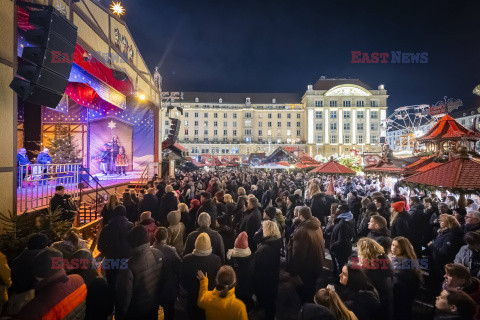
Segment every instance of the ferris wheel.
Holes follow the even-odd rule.
[[[421,129],[428,126],[434,122],[435,118],[430,115],[430,105],[422,104],[424,105],[417,105],[400,107],[395,110],[384,122],[385,127],[388,132],[395,131],[399,131],[403,134],[410,134],[419,135],[417,134],[423,130]]]

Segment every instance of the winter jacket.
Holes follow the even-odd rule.
[[[160,201],[158,201],[158,209],[156,213],[153,217],[156,221],[160,222],[162,225],[166,226],[168,213],[172,211],[176,211],[178,207],[178,201],[176,195],[172,192],[171,192],[164,194]]]
[[[155,239],[154,235],[157,228],[157,227],[154,220],[153,219],[149,219],[139,223],[139,225],[141,225],[146,229],[150,243],[152,245],[155,240]]]
[[[391,234],[391,238],[393,239],[396,237],[400,236],[404,237],[408,239],[410,237],[409,226],[409,214],[404,211],[398,213],[394,221],[392,222],[390,230]]]
[[[397,263],[394,262],[393,267],[393,299],[394,305],[393,314],[395,320],[412,319],[412,309],[415,297],[419,290],[420,286],[420,278],[417,272],[412,268],[402,266],[402,259],[398,259]]]
[[[24,156],[20,154],[17,154],[17,166],[25,165],[30,164],[31,164],[30,159],[29,161],[28,156]]]
[[[455,314],[442,311],[438,309],[435,309],[435,314],[433,318],[433,320],[470,320],[473,318],[465,316],[456,313]]]
[[[449,229],[446,229],[438,234],[437,238],[433,242],[429,247],[431,251],[432,257],[435,265],[444,265],[454,260],[457,253],[461,247],[463,242],[463,234],[460,228],[453,228]]]
[[[325,220],[330,214],[330,208],[331,204],[327,201],[326,197],[322,194],[319,193],[312,196],[312,198],[310,208],[313,216],[317,218],[321,221],[325,221]]]
[[[381,319],[387,320],[392,319],[393,309],[393,274],[390,261],[387,255],[385,253],[377,258],[379,262],[375,268],[372,263],[369,267],[365,269],[365,273],[372,284],[378,292],[380,299],[380,309]]]
[[[352,292],[348,290],[343,291],[341,295],[342,300],[349,310],[353,311],[353,312],[359,320],[371,320],[378,319],[380,307],[380,299],[377,290],[372,288],[372,291],[368,290],[360,290],[356,292]]]
[[[234,247],[235,237],[235,231],[230,227],[226,225],[222,225],[218,228],[218,232],[221,236],[224,244],[225,252],[226,253],[228,249],[228,248],[232,248]]]
[[[205,212],[209,214],[211,218],[211,228],[215,228],[218,213],[217,212],[217,207],[213,199],[208,199],[203,202],[199,208],[198,212],[197,213],[197,217],[196,221],[198,221],[198,217],[201,213]]]
[[[125,206],[127,211],[127,215],[126,216],[129,221],[135,224],[139,219],[140,215],[138,211],[138,205],[134,202],[133,201],[130,203],[124,203],[124,207]]]
[[[304,221],[298,225],[293,234],[288,245],[288,271],[293,275],[300,275],[301,278],[309,279],[313,277],[317,277],[321,274],[325,260],[325,251],[323,235],[320,222],[316,217],[313,217]]]
[[[348,205],[350,212],[352,212],[353,215],[355,220],[359,220],[357,219],[359,218],[362,206],[361,203],[361,198],[359,197],[352,197],[352,198],[348,200]]]
[[[312,303],[305,303],[301,308],[298,314],[298,320],[335,320],[335,316],[331,313],[329,309],[325,306]]]
[[[133,228],[133,224],[127,220],[125,216],[116,216],[112,218],[109,224],[104,227],[101,231],[98,239],[98,243],[97,248],[106,258],[111,259],[116,259],[129,258],[131,254],[131,249],[129,244],[127,243],[126,238],[127,233]]]
[[[71,275],[67,276],[64,269],[61,269],[46,278],[42,279],[37,285],[35,291],[35,298],[26,304],[21,310],[17,318],[21,320],[50,319],[60,320],[65,319],[83,320],[85,317],[87,290],[85,283],[80,275]]]
[[[247,256],[232,256],[230,260],[228,260],[228,264],[232,266],[236,274],[237,280],[235,291],[236,296],[245,303],[248,312],[254,307],[254,303],[252,298],[253,292],[253,271],[252,267],[253,257],[251,254]]]
[[[184,256],[190,253],[192,253],[195,247],[195,242],[197,238],[200,233],[204,232],[208,234],[210,238],[212,249],[212,253],[218,256],[221,260],[222,264],[224,263],[225,259],[225,249],[222,237],[218,232],[207,227],[200,227],[195,231],[191,232],[187,237],[187,239],[185,243],[185,247],[183,251]]]
[[[454,263],[463,265],[471,271],[472,263],[472,259],[473,253],[471,249],[470,249],[468,245],[463,245],[455,257],[454,262]],[[475,277],[480,277],[480,271],[476,274],[470,274]]]
[[[158,200],[154,194],[148,194],[148,193],[144,195],[143,199],[139,202],[138,209],[139,214],[140,214],[146,211],[150,211],[152,213],[152,217],[156,220],[158,220],[154,218],[158,215],[157,214]]]
[[[343,219],[336,219],[331,231],[331,235],[329,243],[329,252],[339,258],[339,260],[346,260],[352,253],[352,240],[354,236],[354,232],[352,223]]]
[[[254,242],[254,236],[257,231],[261,225],[261,214],[258,208],[251,209],[246,209],[245,214],[240,226],[239,232],[245,231],[247,233],[248,237],[249,246],[252,252],[255,252],[256,248],[256,244]]]
[[[187,308],[196,315],[198,319],[205,312],[201,309],[199,309],[197,305],[199,289],[199,281],[197,278],[197,273],[199,269],[205,274],[206,274],[210,281],[209,289],[212,290],[214,287],[214,283],[217,273],[221,266],[220,258],[216,254],[202,255],[194,253],[192,253],[185,255],[181,263],[180,276],[180,284],[187,292]]]
[[[64,259],[69,259],[72,254],[76,251],[82,249],[89,249],[88,244],[85,240],[81,239],[79,239],[77,244],[75,247],[72,242],[65,240],[60,241],[52,243],[50,246],[51,247],[58,250],[62,253]]]
[[[177,297],[179,289],[179,282],[180,274],[181,260],[175,248],[166,244],[156,242],[152,247],[160,251],[163,255],[162,277],[163,281],[161,290],[160,292],[159,301],[161,305],[170,303],[175,301]]]
[[[366,211],[361,214],[359,218],[359,223],[358,221],[356,232],[357,230],[357,238],[367,237],[369,232],[370,232],[368,228],[368,224],[370,220],[371,216],[377,214],[376,212],[366,210]]]
[[[37,281],[33,273],[33,265],[34,257],[42,250],[31,250],[26,248],[21,254],[14,259],[11,265],[11,276],[13,284],[12,290],[16,293],[20,293],[34,289],[35,285]]]
[[[257,297],[264,300],[269,299],[275,300],[277,295],[279,278],[280,258],[281,240],[279,239],[268,237],[270,238],[264,238],[255,254],[253,264],[253,275],[254,291]]]
[[[117,279],[115,300],[115,319],[119,320],[132,318],[155,319],[158,317],[159,293],[161,281],[163,260],[163,255],[159,250],[150,247],[149,243],[147,243],[132,249],[133,255],[128,261],[128,268],[124,269],[120,269]]]
[[[8,300],[8,291],[7,293],[8,288],[12,285],[11,270],[8,265],[7,262],[6,256],[1,252],[0,253],[0,305]]]
[[[198,299],[198,306],[205,310],[206,320],[248,320],[245,304],[235,296],[235,288],[230,289],[225,297],[221,297],[219,292],[216,288],[211,291],[208,290],[208,278],[206,277],[200,280]]]
[[[178,254],[182,253],[184,248],[185,230],[184,224],[180,221],[181,215],[177,210],[168,214],[167,216],[168,224],[169,222],[168,233],[167,244],[175,248]]]
[[[106,226],[111,220],[114,215],[114,208],[110,208],[106,205],[104,205],[101,212],[102,222],[103,226]]]
[[[409,239],[411,243],[414,248],[418,247],[426,243],[425,239],[427,235],[424,234],[428,226],[428,222],[426,214],[424,212],[424,208],[423,204],[415,204],[411,206],[409,213],[410,218],[409,221],[409,229],[410,231],[408,240]]]
[[[376,230],[371,230],[368,235],[367,237],[372,239],[379,243],[384,249],[386,253],[389,253],[391,248],[392,240],[390,237],[390,232],[385,228],[386,229]]]
[[[52,163],[52,159],[50,155],[46,153],[42,152],[38,155],[37,159],[37,163],[40,164],[50,164]]]

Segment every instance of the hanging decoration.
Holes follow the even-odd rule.
[[[115,14],[120,17],[122,15],[125,13],[125,9],[124,8],[121,4],[120,2],[113,2],[110,7],[111,10],[113,14]]]

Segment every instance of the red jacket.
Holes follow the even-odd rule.
[[[60,320],[65,318],[72,319],[84,319],[85,313],[87,289],[81,276],[76,274],[66,276],[65,270],[61,269],[52,275],[40,281],[35,290],[35,298],[25,305],[16,319],[35,320],[33,319]]]

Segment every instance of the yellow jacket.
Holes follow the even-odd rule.
[[[248,318],[245,304],[241,300],[237,299],[234,292],[235,288],[232,288],[224,298],[220,297],[220,292],[215,289],[211,291],[208,291],[208,278],[204,277],[200,282],[198,301],[198,306],[205,310],[206,320],[248,320]]]
[[[0,303],[2,303],[8,301],[8,294],[7,289],[11,286],[12,282],[11,277],[11,271],[7,263],[7,261],[6,256],[2,253],[0,251]]]

